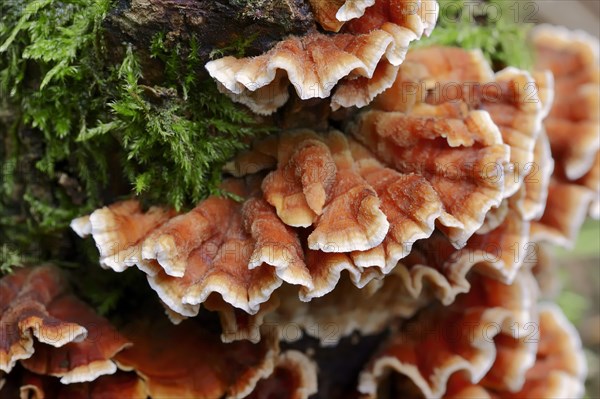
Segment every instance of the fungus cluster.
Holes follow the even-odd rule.
[[[598,217],[599,167],[599,44],[585,34],[542,25],[531,33],[537,61],[533,72],[510,67],[494,72],[479,50],[439,47],[408,49],[409,43],[431,33],[439,11],[436,1],[366,0],[310,1],[321,30],[285,39],[260,57],[236,59],[228,56],[205,65],[223,91],[258,114],[272,113],[289,101],[290,84],[301,99],[319,98],[333,108],[324,128],[307,125],[259,138],[222,168],[227,177],[220,188],[230,196],[210,196],[186,212],[156,205],[147,208],[136,197],[111,204],[72,221],[71,228],[81,237],[91,236],[98,248],[101,267],[119,273],[131,268],[143,274],[165,309],[165,315],[142,309],[118,329],[74,296],[61,270],[50,265],[22,269],[0,280],[1,299],[0,380],[5,390],[27,398],[62,397],[181,398],[307,398],[319,391],[318,364],[309,350],[288,349],[299,337],[286,334],[284,327],[292,324],[324,346],[336,346],[345,337],[385,334],[344,396],[366,398],[581,397],[586,370],[581,343],[574,328],[556,306],[539,302],[551,260],[545,251],[549,245],[571,246],[586,215]],[[221,328],[211,329],[199,319],[202,308],[218,314]],[[311,327],[333,325],[333,332]]]
[[[365,106],[379,93],[391,86],[411,42],[431,33],[438,16],[438,3],[434,0],[410,1],[391,0],[364,2],[347,1],[339,7],[338,1],[313,0],[312,4],[318,22],[325,31],[339,32],[334,35],[323,34],[315,30],[301,37],[291,37],[280,42],[271,50],[258,57],[237,59],[233,57],[225,57],[208,63],[206,67],[211,76],[219,83],[220,90],[259,114],[271,114],[289,99],[288,89],[289,83],[293,86],[300,99],[331,97],[331,105],[334,110],[342,107]]]

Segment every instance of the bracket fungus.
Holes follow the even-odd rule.
[[[532,223],[532,236],[535,240],[542,241],[546,241],[566,247],[571,247],[574,243],[576,238],[588,212],[594,193],[584,187],[572,184],[554,181],[549,186],[548,197],[544,213],[540,219]]]
[[[364,15],[366,8],[374,5],[376,0],[336,0],[332,1],[324,0],[310,0],[311,6],[316,19],[320,26],[327,31],[338,32],[344,23],[352,19],[358,18]]]
[[[594,163],[592,167],[578,182],[591,190],[594,194],[594,198],[590,207],[590,216],[597,220],[600,219],[600,152],[598,152]]]
[[[147,393],[142,381],[132,373],[127,373],[119,371],[117,373],[100,377],[91,382],[81,383],[66,385],[61,385],[58,381],[49,377],[31,373],[25,374],[20,383],[19,392],[21,398],[36,399],[44,399],[48,398],[59,399],[107,399],[111,398],[130,399],[147,399]]]
[[[529,170],[524,179],[521,189],[524,193],[522,196],[515,195],[515,209],[520,212],[524,220],[538,220],[544,213],[546,206],[550,183],[554,169],[554,161],[552,157],[549,140],[544,130],[535,142],[533,161]]]
[[[541,130],[543,118],[547,112],[544,108],[553,98],[552,79],[543,73],[536,74],[536,79],[526,71],[510,67],[493,74],[490,66],[479,51],[447,47],[429,47],[411,51],[407,58],[407,63],[402,66],[395,88],[383,93],[378,102],[385,110],[407,110],[421,103],[437,105],[465,103],[468,110],[486,110],[499,129],[504,143],[510,146],[510,161],[504,169],[504,198],[509,197],[518,190],[524,179],[524,175],[532,165],[534,144]],[[540,101],[540,95],[544,97],[544,102]]]
[[[274,371],[268,378],[260,380],[252,392],[247,398],[252,399],[270,398],[273,397],[289,399],[307,399],[312,395],[317,393],[317,371],[316,364],[301,352],[293,350],[289,350],[280,354],[275,362]]]
[[[300,300],[307,301],[333,291],[342,271],[347,269],[353,283],[360,288],[372,280],[388,273],[409,253],[414,242],[432,235],[436,219],[450,226],[460,226],[461,211],[455,206],[448,214],[444,199],[453,181],[416,175],[417,170],[396,170],[384,167],[366,148],[339,132],[333,131],[323,135],[308,131],[297,131],[284,134],[265,146],[257,145],[257,152],[268,150],[277,160],[276,168],[264,178],[261,188],[248,186],[254,176],[245,177],[246,181],[231,180],[223,185],[237,194],[250,196],[240,205],[229,199],[212,197],[202,202],[191,212],[166,220],[167,211],[150,209],[147,215],[132,207],[135,217],[145,219],[160,215],[163,224],[155,223],[155,230],[143,230],[145,236],[138,235],[132,238],[142,250],[132,251],[128,262],[147,272],[150,285],[172,311],[187,317],[197,315],[200,304],[208,300],[211,293],[218,293],[226,303],[254,315],[283,282],[300,286]],[[508,154],[497,129],[484,111],[473,111],[462,121],[451,122],[415,117],[407,122],[423,139],[407,140],[406,157],[420,144],[430,144],[434,153],[439,145],[436,129],[451,127],[456,130],[448,135],[447,155],[452,159],[455,145],[473,146],[471,158],[478,162],[479,153],[490,162],[504,162]],[[502,183],[491,183],[475,178],[476,183],[465,182],[465,196],[478,201],[488,193],[496,194],[498,204],[502,191]],[[123,223],[113,230],[117,245],[128,246],[120,241],[126,235],[118,230],[127,226]],[[123,208],[123,203],[98,211],[102,215],[113,215]],[[237,160],[239,176],[249,169],[244,164],[250,154],[246,153],[243,160]],[[369,135],[361,125],[354,135],[368,139]],[[95,212],[80,220],[94,222],[100,217]],[[482,186],[482,194],[470,191],[477,183]],[[81,231],[91,231],[95,241],[97,229],[84,227]],[[459,238],[471,236],[474,231],[460,232]],[[433,124],[420,131],[419,122]],[[150,261],[159,266],[151,270],[146,267]],[[292,227],[310,227],[307,233]]]
[[[303,36],[284,39],[263,55],[257,57],[237,59],[231,56],[212,61],[205,65],[209,73],[218,83],[220,90],[258,114],[271,114],[288,100],[288,80],[302,99],[332,97],[332,105],[334,109],[341,105],[347,107],[354,105],[361,107],[367,105],[374,96],[393,83],[393,79],[408,50],[409,43],[431,33],[438,16],[438,6],[436,1],[430,0],[407,1],[401,0],[375,0],[373,6],[367,8],[364,14],[346,24],[340,33],[327,35],[314,31]],[[313,0],[317,18],[327,29],[336,30],[337,18],[331,18],[331,7],[335,8],[336,3]],[[353,96],[360,88],[364,95]],[[355,83],[360,80],[359,85],[368,87],[357,88]],[[332,96],[332,91],[336,86],[337,90]],[[345,88],[346,84],[354,87]]]
[[[114,359],[115,355],[127,347],[131,345],[108,321],[95,313],[93,309],[72,295],[69,295],[53,301],[49,308],[49,312],[56,317],[69,321],[76,322],[86,328],[88,332],[87,338],[80,342],[71,342],[57,348],[47,344],[40,343],[34,345],[35,351],[33,356],[20,362],[26,369],[39,374],[60,377],[61,383],[66,384],[78,382],[93,381],[99,376],[116,373],[117,368]]]
[[[492,121],[488,113],[484,111],[472,111],[464,115],[457,113],[442,106],[426,106],[407,114],[400,112],[369,111],[360,114],[348,130],[362,143],[384,161],[402,173],[408,174],[415,173],[424,175],[437,193],[445,209],[440,219],[446,233],[457,246],[461,246],[482,224],[486,214],[492,206],[498,206],[503,196],[504,178],[502,172],[509,155],[508,147],[503,144],[498,128]]]
[[[125,327],[125,334],[134,345],[119,354],[116,359],[121,370],[134,371],[143,380],[150,397],[165,397],[194,398],[198,397],[217,398],[225,395],[229,398],[243,398],[251,392],[259,379],[267,377],[272,373],[278,350],[277,341],[272,338],[263,339],[261,343],[256,345],[245,341],[228,344],[222,343],[218,335],[206,330],[192,319],[175,326],[164,320],[154,320],[150,319],[137,321]],[[202,353],[202,356],[190,356],[191,353]]]
[[[553,73],[555,84],[555,100],[549,114],[544,123],[549,138],[556,167],[545,213],[541,219],[533,227],[536,235],[555,244],[568,247],[572,246],[587,213],[594,218],[599,218],[600,174],[600,114],[598,110],[600,106],[600,57],[598,53],[599,40],[581,31],[570,31],[564,28],[546,25],[540,25],[533,30],[531,40],[536,51],[536,68],[549,70]]]
[[[30,358],[34,353],[34,337],[40,342],[57,347],[63,346],[69,342],[83,340],[87,335],[87,330],[81,325],[52,316],[48,308],[52,302],[64,294],[67,290],[66,282],[63,275],[51,266],[22,269],[15,273],[0,280],[1,315],[2,339],[0,343],[0,370],[9,373],[18,360]]]
[[[214,166],[216,184],[203,197],[182,199],[176,208],[144,196],[107,193],[100,208],[71,221],[72,232],[92,239],[98,250],[99,273],[132,286],[93,309],[96,296],[66,270],[50,265],[26,266],[0,278],[0,394],[30,398],[291,398],[457,398],[582,397],[586,370],[581,343],[573,326],[557,308],[539,301],[556,291],[556,270],[551,245],[572,246],[587,215],[600,216],[600,66],[596,40],[583,33],[549,26],[534,27],[529,43],[536,54],[532,72],[506,65],[500,70],[485,51],[435,45],[437,38],[409,49],[411,43],[431,34],[441,9],[435,0],[305,0],[289,8],[306,10],[307,28],[260,44],[262,54],[240,58],[225,56],[204,65],[220,91],[253,111],[264,135],[238,135],[231,148],[243,148],[237,155]],[[79,242],[63,268],[90,261]],[[173,33],[152,39],[152,51],[175,38]],[[234,2],[251,19],[252,2]],[[193,174],[201,160],[194,156],[185,161]],[[143,303],[127,294],[146,288]],[[195,86],[186,80],[183,96]],[[209,125],[201,134],[218,135]],[[237,50],[235,45],[212,55]],[[156,58],[171,68],[169,59]],[[178,97],[180,88],[168,86]]]
[[[17,362],[26,369],[40,375],[58,377],[61,384],[72,384],[93,381],[102,376],[114,374],[117,370],[114,359],[116,354],[131,344],[106,319],[96,314],[94,310],[71,293],[64,273],[54,266],[44,266],[24,268],[0,280],[1,297],[7,306],[2,309],[2,370],[8,373],[14,368]],[[33,342],[34,335],[38,342]]]
[[[127,268],[133,266],[132,260],[140,257],[140,249],[139,242],[150,231],[163,223],[168,219],[172,212],[155,207],[142,214],[140,202],[133,200],[126,200],[109,207],[105,207],[96,211],[90,215],[75,219],[71,224],[71,228],[81,237],[92,234],[95,238],[95,242],[100,254],[100,264],[117,272],[122,272]]]
[[[101,375],[112,374],[117,370],[112,358],[120,351],[130,344],[105,319],[99,316],[87,305],[70,293],[65,276],[57,267],[47,265],[33,268],[24,268],[7,277],[0,280],[0,296],[2,300],[2,325],[0,362],[1,370],[9,373],[18,361],[26,368],[37,373],[60,377],[63,384],[94,380]]]
[[[598,49],[600,45],[598,39],[581,31],[570,31],[564,28],[546,25],[542,25],[535,28],[532,33],[532,42],[536,53],[536,68],[550,70],[554,76],[556,93],[554,103],[545,124],[551,142],[553,154],[558,168],[568,180],[575,180],[586,174],[592,167],[600,147],[600,61]]]
[[[405,323],[384,345],[361,374],[358,388],[360,392],[376,397],[377,387],[392,371],[406,376],[421,394],[416,396],[431,398],[444,396],[449,378],[456,373],[463,373],[468,380],[475,383],[483,379],[492,367],[498,355],[496,346],[500,336],[516,342],[512,344],[520,349],[504,360],[512,365],[504,370],[512,374],[504,376],[509,388],[522,384],[522,375],[534,363],[537,346],[536,341],[528,344],[525,323],[535,323],[537,319],[535,308],[536,295],[535,282],[529,272],[523,272],[522,278],[511,285],[506,285],[481,277],[474,282],[473,289],[450,307],[437,306],[423,310],[416,318]]]
[[[98,376],[91,382],[76,382],[65,385],[64,381],[54,378],[44,370],[29,371],[23,370],[15,382],[21,397],[41,399],[46,398],[76,398],[101,399],[117,397],[127,399],[166,398],[222,398],[260,398],[275,394],[282,398],[297,399],[306,399],[316,391],[316,364],[302,353],[291,350],[280,352],[274,330],[259,344],[240,342],[230,344],[222,343],[217,334],[190,320],[176,326],[166,321],[147,317],[128,324],[123,330],[131,342],[130,346],[115,357],[119,370],[110,375]],[[201,350],[203,357],[189,356]]]
[[[538,212],[536,220],[532,223],[532,237],[537,240],[541,240],[566,247],[572,247],[583,222],[588,214],[597,218],[600,189],[600,163],[600,114],[598,110],[600,106],[600,58],[598,52],[598,39],[580,31],[570,31],[564,28],[546,25],[540,25],[533,30],[531,40],[536,53],[536,69],[551,71],[554,77],[555,95],[550,111],[544,122],[544,128],[548,136],[555,168],[548,189],[547,202],[543,212]]]
[[[341,122],[342,131],[318,132],[303,128],[260,139],[223,167],[231,177],[221,187],[241,198],[241,202],[213,195],[185,214],[162,208],[142,210],[138,202],[117,203],[74,221],[72,226],[79,235],[92,235],[99,249],[107,248],[105,236],[128,251],[107,251],[119,261],[111,263],[101,254],[101,263],[118,271],[134,265],[144,273],[177,327],[162,324],[165,331],[180,331],[181,354],[188,352],[185,342],[230,349],[241,356],[249,348],[262,348],[280,340],[292,346],[303,333],[329,348],[355,332],[365,335],[378,334],[397,323],[398,327],[361,374],[357,389],[371,398],[385,385],[395,392],[410,392],[416,397],[459,397],[463,395],[516,396],[541,389],[534,371],[543,364],[543,355],[528,327],[538,323],[538,286],[530,269],[546,261],[539,251],[539,241],[565,242],[574,237],[591,201],[592,172],[577,183],[567,181],[554,171],[551,142],[541,123],[551,110],[554,93],[552,76],[547,72],[528,73],[510,67],[494,74],[479,52],[448,48],[427,48],[412,51],[391,88],[378,97],[371,109],[360,111]],[[275,394],[303,398],[317,391],[314,363],[299,352],[278,353],[274,346],[261,354],[247,384],[232,380],[237,374],[225,377],[220,366],[181,363],[181,385],[189,388],[187,370],[205,370],[207,386],[194,385],[194,389],[235,397]],[[156,342],[140,336],[135,346],[116,355],[120,368],[135,371],[153,396],[169,393],[201,395],[201,391],[177,391],[168,381],[179,377],[162,375],[164,365],[151,370],[141,358],[157,351],[150,349]],[[220,314],[221,335],[193,336],[194,321],[180,321],[198,315],[201,305]],[[438,84],[457,78],[478,80],[468,90],[459,91],[457,99],[448,98]],[[393,101],[401,95],[399,81],[424,85],[405,100]],[[279,330],[265,333],[269,326],[296,325],[301,335],[290,338]],[[453,332],[454,336],[421,334],[441,328]],[[534,86],[534,103],[518,88]],[[454,164],[459,176],[444,174],[443,165]],[[557,371],[550,384],[561,384],[569,379]],[[311,328],[328,323],[336,325],[332,332]],[[570,384],[580,383],[583,371],[577,370]],[[472,173],[493,164],[492,174]],[[486,83],[499,90],[492,96],[486,90]],[[447,65],[432,62],[439,53]],[[130,229],[127,225],[139,219],[141,226]],[[538,168],[511,168],[534,163]],[[540,309],[539,318],[548,318],[546,311]],[[179,352],[170,349],[164,359]],[[291,388],[301,380],[303,388]]]
[[[448,384],[448,389],[443,397],[448,399],[453,398],[482,398],[489,399],[501,397],[506,398],[564,398],[579,397],[583,395],[584,387],[581,381],[586,369],[584,356],[579,338],[574,328],[566,318],[560,309],[552,305],[542,303],[539,313],[539,341],[535,364],[524,373],[524,382],[515,389],[509,389],[495,386],[484,380],[475,384],[471,383],[463,375],[457,374],[452,377]],[[497,361],[489,372],[494,372],[501,363]]]

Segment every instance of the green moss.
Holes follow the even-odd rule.
[[[92,156],[104,143],[98,142],[96,147],[82,148],[75,143],[76,132],[96,119],[108,95],[102,93],[101,84],[105,70],[101,63],[97,39],[99,25],[109,5],[108,0],[94,1],[75,0],[59,2],[52,0],[20,2],[9,1],[2,6],[5,17],[0,27],[0,78],[5,107],[13,120],[10,130],[13,137],[13,147],[4,151],[2,161],[4,168],[9,168],[11,163],[19,166],[14,177],[26,185],[26,202],[33,204],[44,200],[49,207],[67,207],[69,201],[64,198],[40,198],[39,193],[33,193],[29,183],[32,178],[40,179],[39,175],[25,167],[31,160],[35,162],[34,167],[50,181],[56,181],[61,173],[78,176],[88,195],[88,205],[96,200],[101,186],[106,183],[106,162],[102,157]],[[63,212],[45,212],[48,221],[40,213],[42,227],[54,226],[63,227],[69,222],[61,217],[67,215]],[[32,140],[40,144],[40,154],[32,154],[32,150],[16,135],[28,130]],[[10,196],[14,189],[13,182],[3,185],[3,194]],[[36,208],[41,211],[42,205]]]
[[[135,54],[130,49],[123,60],[108,60],[102,38],[101,22],[110,6],[110,0],[8,0],[1,5],[0,38],[0,127],[4,139],[0,146],[0,161],[3,173],[0,189],[0,244],[7,244],[13,254],[33,253],[30,244],[66,234],[70,220],[122,195],[138,194],[146,200],[174,206],[179,209],[190,206],[210,194],[218,193],[222,164],[244,145],[245,139],[266,131],[256,126],[251,115],[220,94],[211,79],[199,80],[195,72],[200,68],[196,42],[180,43],[172,48],[166,48],[160,36],[154,39],[150,50],[163,66],[163,86],[145,86]],[[54,259],[56,251],[42,251],[41,260]],[[235,50],[243,51],[244,43],[237,43]],[[7,259],[17,259],[12,254]]]
[[[104,158],[95,156],[106,143],[100,141],[82,146],[75,142],[76,132],[88,123],[95,123],[108,96],[100,89],[108,70],[102,64],[101,47],[97,39],[100,23],[109,5],[107,0],[96,1],[68,0],[59,2],[54,0],[22,1],[8,0],[1,4],[0,41],[0,128],[3,140],[0,146],[0,164],[4,175],[0,189],[0,242],[2,246],[2,262],[0,273],[9,272],[12,266],[62,259],[68,251],[64,234],[72,218],[90,210],[100,202],[99,194],[107,181],[107,164]],[[73,198],[60,182],[65,179],[74,181],[72,189],[82,193]]]
[[[185,65],[179,65],[178,51],[160,53],[154,49],[158,57],[164,61],[166,66],[166,87],[148,87],[138,83],[143,76],[133,54],[130,49],[118,72],[122,84],[120,94],[110,105],[113,117],[110,121],[81,133],[77,139],[83,142],[96,136],[115,132],[128,156],[125,166],[125,173],[134,186],[135,192],[155,201],[166,202],[180,208],[200,200],[208,195],[217,193],[221,175],[220,170],[223,163],[233,156],[236,151],[244,147],[244,138],[257,134],[261,130],[250,127],[252,120],[251,116],[241,111],[227,99],[219,94],[211,81],[197,82],[193,72],[196,67],[195,51],[191,51]]]
[[[15,267],[21,267],[28,259],[24,259],[22,254],[18,249],[12,248],[7,244],[2,244],[0,247],[0,275],[4,274],[11,273]]]
[[[258,33],[255,33],[247,37],[241,37],[234,41],[230,44],[222,48],[212,50],[209,55],[211,59],[221,58],[227,55],[231,55],[240,58],[244,56],[248,48],[258,37]]]
[[[531,50],[527,42],[527,35],[532,24],[525,23],[526,17],[522,3],[508,0],[477,0],[438,0],[440,8],[440,14],[437,25],[430,37],[417,42],[416,46],[442,45],[447,46],[457,46],[470,49],[481,49],[486,58],[490,61],[496,70],[511,66],[528,69],[532,66],[532,59]]]

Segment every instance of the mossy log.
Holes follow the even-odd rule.
[[[159,84],[161,79],[159,61],[151,57],[152,39],[162,34],[166,47],[173,48],[180,44],[181,53],[184,58],[191,39],[199,44],[198,53],[200,64],[204,65],[216,50],[220,54],[234,53],[240,50],[240,43],[244,43],[243,50],[245,55],[257,55],[268,49],[283,37],[294,34],[300,35],[314,27],[314,21],[308,1],[298,0],[120,0],[112,8],[103,23],[109,51],[116,59],[122,59],[124,45],[131,45],[139,58],[145,78],[152,83]],[[207,73],[202,69],[197,72],[201,74]]]

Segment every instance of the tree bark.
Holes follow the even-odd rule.
[[[210,55],[213,50],[226,48],[237,41],[255,37],[246,49],[245,54],[250,56],[257,55],[265,51],[282,38],[289,35],[301,35],[314,27],[314,20],[308,2],[303,0],[119,0],[104,21],[103,26],[105,31],[108,52],[112,59],[121,59],[126,44],[131,44],[140,61],[145,79],[151,83],[160,84],[160,62],[150,56],[150,48],[152,40],[157,34],[163,34],[168,48],[174,48],[177,44],[181,44],[182,56],[186,56],[190,41],[194,38],[199,45],[199,56],[202,66],[210,60]],[[203,68],[197,73],[207,74]]]

